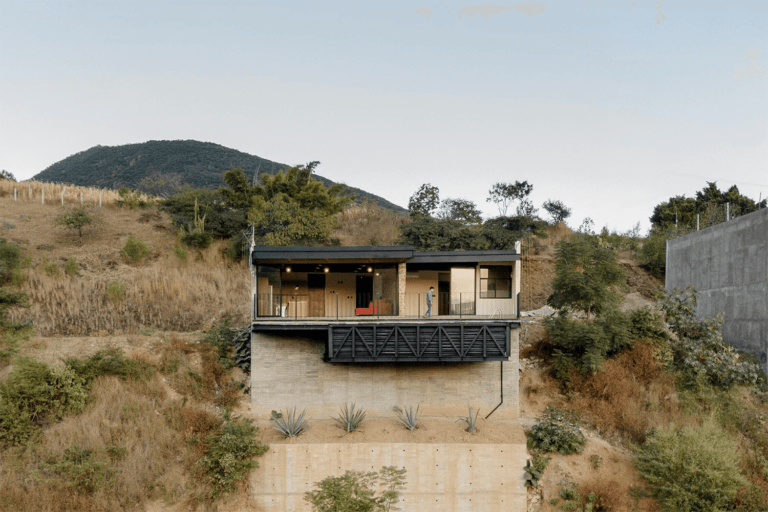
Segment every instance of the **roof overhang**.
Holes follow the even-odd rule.
[[[520,256],[515,250],[480,250],[458,251],[414,251],[412,246],[374,246],[340,247],[264,247],[256,246],[252,254],[252,262],[256,264],[319,263],[394,263],[425,264],[455,264],[507,262],[520,260]]]

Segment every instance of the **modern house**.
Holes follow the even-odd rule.
[[[510,332],[518,324],[509,321],[518,318],[520,282],[520,256],[517,250],[445,251],[420,252],[407,245],[390,247],[256,247],[251,255],[255,278],[253,301],[254,331],[263,332],[286,330],[325,330],[329,333],[325,360],[329,362],[428,361],[436,362],[506,360],[509,356]],[[426,318],[429,288],[433,288],[431,314]]]
[[[519,425],[519,303],[521,264],[518,244],[517,250],[491,251],[418,252],[409,247],[254,247],[251,254],[253,317],[251,344],[251,412],[268,419],[272,410],[303,409],[308,418],[322,420],[337,416],[341,406],[353,404],[366,411],[368,418],[393,418],[393,406],[418,407],[423,418],[446,419],[443,425],[453,425],[471,407],[483,417],[518,426],[519,434],[496,444],[438,442],[394,443],[385,434],[376,442],[274,443],[252,480],[256,501],[266,510],[305,510],[304,493],[326,476],[339,476],[346,470],[370,471],[386,464],[408,469],[409,481],[401,506],[408,510],[525,510],[526,494],[523,477],[526,454],[525,438]],[[434,287],[432,316],[425,319],[427,291]]]

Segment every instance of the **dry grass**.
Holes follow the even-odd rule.
[[[76,236],[54,226],[54,219],[59,210],[56,206],[31,202],[15,203],[12,197],[0,198],[0,217],[15,227],[0,228],[0,236],[19,244],[23,256],[32,259],[31,267],[25,271],[28,277],[18,288],[29,296],[30,308],[18,308],[10,312],[18,320],[31,320],[40,336],[132,332],[151,327],[163,330],[191,331],[205,328],[226,316],[231,316],[233,323],[245,323],[250,319],[248,270],[246,263],[232,264],[223,253],[227,242],[220,241],[200,252],[190,251],[187,264],[180,262],[173,252],[174,245],[178,244],[173,227],[167,215],[153,210],[136,211],[110,206],[102,208],[103,224],[85,234],[82,246]],[[119,252],[130,235],[147,243],[150,253],[139,265],[125,265]],[[42,268],[53,263],[60,267],[69,258],[74,258],[81,267],[77,276],[49,276]],[[107,291],[110,283],[122,283],[125,287],[124,297],[109,301]]]
[[[41,182],[32,180],[19,183],[8,180],[0,180],[0,197],[9,197],[13,201],[15,188],[17,202],[38,202],[42,204],[61,205],[63,192],[63,204],[80,203],[82,194],[82,203],[90,205],[113,205],[119,196],[116,190],[77,186],[68,184]],[[143,200],[148,201],[149,196],[141,195]]]
[[[597,512],[607,512],[628,511],[636,509],[633,505],[634,500],[630,497],[630,492],[633,487],[632,482],[623,479],[607,478],[604,476],[593,476],[585,481],[579,486],[578,491],[585,499],[590,493],[594,493],[598,497],[594,511]],[[654,500],[644,500],[644,510],[648,512],[654,512],[660,509],[659,504]]]
[[[230,407],[236,405],[244,395],[241,387],[223,367],[219,361],[216,347],[203,343],[189,343],[175,336],[171,336],[160,348],[160,361],[159,368],[168,378],[169,386],[180,394],[200,402],[211,402],[220,407]]]
[[[640,341],[630,350],[613,359],[606,361],[604,365],[605,370],[590,376],[581,375],[576,369],[571,372],[571,389],[577,390],[567,407],[578,413],[596,427],[605,436],[615,435],[622,439],[639,444],[644,442],[651,428],[667,426],[672,423],[683,426],[688,421],[678,406],[674,377],[663,372],[660,363],[655,357],[655,350],[652,341]]]
[[[358,205],[347,209],[337,215],[337,227],[331,236],[340,240],[341,246],[393,246],[399,235],[399,227],[407,218],[385,209],[370,200]]]
[[[115,377],[97,378],[92,391],[92,401],[83,414],[71,417],[47,429],[41,445],[25,452],[9,450],[3,453],[3,465],[7,470],[0,473],[0,506],[4,510],[76,511],[99,510],[138,510],[147,500],[158,499],[177,501],[188,493],[181,456],[185,450],[180,433],[171,427],[165,417],[166,395],[158,379],[145,383],[123,381]],[[63,460],[66,449],[73,446],[91,451],[93,459],[105,465],[106,480],[91,493],[68,484],[67,478],[51,469],[51,462]]]

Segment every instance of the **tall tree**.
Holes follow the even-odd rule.
[[[571,214],[571,209],[566,206],[562,201],[548,200],[543,204],[543,208],[548,212],[552,219],[552,223],[555,224],[560,222],[564,222]]]
[[[614,251],[609,248],[598,248],[587,236],[579,235],[557,243],[557,258],[553,283],[553,293],[549,305],[559,309],[577,309],[585,312],[589,323],[592,314],[601,312],[617,304],[619,299],[615,288],[623,283],[625,273],[617,263]]]
[[[482,223],[482,213],[473,201],[462,199],[447,198],[442,203],[438,215],[440,218],[458,221],[466,225],[476,225]]]
[[[440,204],[439,193],[439,189],[428,183],[423,185],[409,198],[408,208],[412,217],[420,215],[427,216],[431,216],[437,209]]]
[[[12,181],[17,181],[14,175],[10,171],[2,170],[0,172],[0,179],[4,179]]]
[[[494,184],[489,191],[489,196],[486,202],[492,202],[496,204],[499,210],[500,216],[506,216],[508,208],[516,199],[522,201],[528,197],[532,191],[533,185],[525,181],[515,181],[514,184],[499,182]]]

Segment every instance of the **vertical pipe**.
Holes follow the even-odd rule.
[[[460,297],[459,304],[460,318],[461,320],[463,313],[463,300],[462,296],[463,294],[461,292],[459,293]]]
[[[420,311],[420,304],[421,306],[420,297],[420,293],[418,293],[417,296],[417,302],[418,300],[417,309],[417,317],[420,318],[421,318]]]
[[[503,361],[500,361],[500,385],[501,389],[500,394],[500,403],[484,418],[488,419],[493,412],[495,412],[503,403]]]
[[[257,313],[256,309],[257,301],[257,295],[255,294],[253,294],[253,315],[252,317],[254,321],[256,318]]]
[[[336,299],[336,318],[338,321],[339,315],[339,297],[338,293],[335,293]]]

